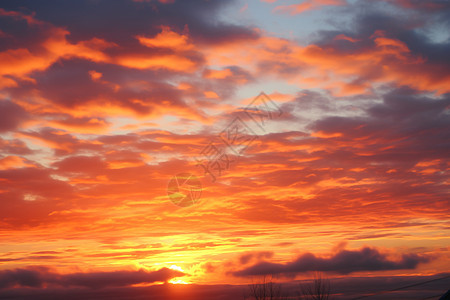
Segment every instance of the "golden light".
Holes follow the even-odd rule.
[[[190,283],[180,279],[176,278],[169,280],[168,282],[172,284],[190,284]],[[185,272],[181,267],[174,265],[172,265],[168,268],[170,269],[178,271],[185,273]]]
[[[186,285],[191,283],[189,283],[179,279],[174,279],[167,281],[172,284],[184,284]]]
[[[184,271],[181,267],[174,265],[172,265],[168,268],[170,269],[182,272],[184,273]]]

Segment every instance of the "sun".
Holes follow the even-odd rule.
[[[178,279],[172,279],[168,281],[169,283],[174,284],[180,284],[187,285],[191,283]]]
[[[190,283],[180,279],[176,278],[169,280],[168,282],[172,284],[190,284]],[[172,265],[168,268],[170,269],[178,271],[185,273],[185,272],[181,267],[174,265]]]

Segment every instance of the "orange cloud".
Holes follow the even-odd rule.
[[[321,7],[322,6],[338,6],[345,5],[347,4],[345,0],[307,0],[299,4],[285,5],[275,7],[274,12],[278,12],[285,13],[292,15],[295,15],[303,13],[307,11],[317,9]]]
[[[205,79],[206,78],[213,79],[223,79],[229,77],[233,75],[232,71],[230,69],[226,68],[227,69],[217,70],[206,70],[204,74]]]
[[[413,53],[406,43],[379,30],[369,37],[338,34],[317,45],[302,45],[292,40],[271,36],[258,29],[253,40],[231,39],[196,44],[198,36],[166,26],[153,36],[130,31],[126,43],[97,38],[76,39],[74,32],[37,21],[30,15],[0,11],[5,16],[41,30],[43,35],[35,44],[0,51],[0,86],[13,87],[0,92],[27,112],[27,126],[5,126],[9,132],[0,138],[0,220],[4,242],[12,250],[2,254],[0,261],[4,269],[42,264],[55,266],[59,272],[36,271],[32,274],[71,274],[76,268],[107,269],[129,266],[184,269],[193,283],[244,283],[226,273],[239,267],[238,261],[255,264],[272,257],[266,249],[273,249],[279,264],[287,264],[300,250],[321,253],[331,245],[347,240],[351,249],[361,249],[362,244],[370,242],[375,247],[394,247],[393,254],[409,253],[403,244],[407,238],[409,247],[448,256],[448,247],[436,249],[438,244],[444,244],[448,206],[444,195],[449,183],[445,175],[449,168],[445,160],[445,116],[449,103],[448,97],[418,99],[418,95],[395,91],[382,101],[370,102],[369,97],[337,100],[330,96],[347,96],[370,93],[380,85],[409,86],[426,91],[447,92],[450,85],[444,68]],[[236,106],[244,106],[255,98],[246,94],[254,85],[244,86],[242,98],[236,98],[236,90],[251,81],[262,85],[275,79],[302,88],[324,88],[320,93],[304,90],[297,93],[272,92],[268,95],[282,108],[283,115],[269,124],[242,156],[232,156],[233,164],[213,182],[194,160],[228,123],[228,118],[242,113]],[[201,202],[195,207],[178,208],[167,199],[167,181],[180,172],[191,172],[200,178],[203,188]],[[342,5],[343,1],[306,1],[284,12],[295,14],[329,5]],[[436,266],[420,266],[402,274],[418,274],[448,270],[448,262],[440,257]],[[151,1],[133,5],[172,8]],[[203,109],[217,115],[207,116]],[[373,274],[361,271],[361,276]]]
[[[193,48],[193,45],[189,41],[187,35],[182,35],[177,33],[173,31],[167,26],[162,26],[162,31],[153,38],[149,38],[141,36],[136,37],[140,43],[148,47],[170,48],[173,49],[185,51]]]
[[[187,35],[176,33],[166,26],[162,26],[162,31],[152,38],[141,36],[136,37],[142,45],[152,48],[158,48],[169,49],[176,53],[170,53],[140,54],[133,53],[120,55],[114,60],[119,64],[128,67],[140,69],[155,68],[153,69],[165,68],[170,70],[192,72],[196,70],[197,64],[186,56],[187,52],[194,49],[194,45],[189,40]]]
[[[91,70],[90,72],[89,70],[89,74],[94,81],[99,80],[103,75],[102,73],[94,71],[95,70]]]
[[[314,45],[301,46],[294,42],[285,39],[267,36],[263,36],[255,43],[241,47],[234,45],[222,45],[209,49],[206,53],[210,64],[222,66],[230,65],[236,60],[243,62],[247,69],[260,76],[267,74],[277,75],[291,83],[303,88],[323,88],[331,90],[335,96],[347,96],[359,94],[370,94],[373,88],[382,83],[392,83],[398,86],[407,86],[424,91],[433,91],[440,95],[450,91],[450,75],[446,74],[443,66],[430,63],[423,57],[413,54],[405,43],[397,39],[388,37],[385,32],[377,31],[367,41],[368,45],[350,53],[339,50],[331,45],[320,46]],[[334,38],[358,44],[359,40],[352,39],[339,35]]]
[[[132,68],[141,69],[159,69],[163,68],[176,71],[184,71],[191,72],[195,71],[195,63],[189,59],[182,56],[174,55],[164,55],[152,56],[131,54],[127,54],[117,58],[117,63],[123,66]]]
[[[67,30],[50,26],[50,29],[47,29],[48,25],[38,21],[32,16],[27,16],[29,25],[35,27],[41,27],[47,37],[42,41],[40,45],[44,50],[40,51],[31,51],[26,48],[10,49],[0,52],[0,64],[3,66],[0,71],[0,84],[4,86],[13,86],[14,84],[10,78],[5,78],[5,76],[12,75],[27,80],[34,81],[26,76],[33,71],[42,71],[46,69],[60,58],[65,58],[78,57],[98,62],[108,60],[108,57],[101,51],[114,45],[113,43],[109,43],[101,39],[94,38],[87,41],[83,41],[73,44],[67,41],[66,37],[69,33]],[[2,10],[3,15],[11,16],[15,16],[16,12],[6,12]]]
[[[24,80],[33,80],[27,77],[30,72],[38,70],[41,71],[45,70],[60,58],[68,59],[73,58],[80,58],[97,62],[111,63],[138,69],[159,69],[163,68],[178,71],[182,71],[193,72],[196,68],[196,63],[185,55],[186,51],[193,49],[193,45],[188,41],[188,37],[171,31],[169,27],[162,27],[162,32],[157,35],[153,38],[148,38],[140,36],[137,37],[140,43],[148,47],[165,48],[174,50],[178,53],[157,53],[149,54],[126,52],[111,55],[104,52],[106,49],[117,47],[114,43],[106,41],[102,39],[96,38],[75,43],[70,43],[66,37],[70,33],[65,29],[55,27],[35,20],[33,16],[26,16],[30,19],[29,26],[41,27],[48,37],[39,44],[45,50],[39,52],[30,50],[26,48],[11,49],[0,52],[0,63],[3,67],[0,71],[0,86],[6,87],[16,85],[14,80],[5,76],[11,75],[20,77]],[[0,14],[8,16],[23,16],[15,12],[7,12],[3,9]]]
[[[204,93],[205,97],[210,98],[216,99],[220,97],[213,91],[205,91]]]
[[[17,168],[30,167],[34,167],[34,164],[32,164],[28,163],[25,159],[19,156],[8,156],[1,159],[0,160],[0,170],[5,170]]]

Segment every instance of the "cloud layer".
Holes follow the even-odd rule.
[[[397,270],[406,269],[415,269],[419,263],[425,263],[431,260],[427,257],[414,254],[403,254],[399,260],[390,260],[386,255],[381,253],[375,248],[365,247],[359,250],[343,250],[327,258],[318,257],[311,253],[307,253],[303,254],[294,261],[281,264],[266,262],[262,262],[233,273],[236,276],[274,275],[283,275],[292,276],[298,273],[314,271],[328,272],[332,272],[340,274],[349,274],[354,272],[369,271]]]
[[[428,275],[449,270],[450,249],[448,245],[450,117],[449,4],[444,1],[354,1],[310,0],[297,3],[269,0],[251,2],[212,0],[173,1],[121,0],[43,1],[19,0],[0,4],[0,249],[0,284],[3,292],[45,293],[48,286],[60,296],[66,290],[86,289],[140,291],[138,286],[163,282],[207,284],[222,289],[222,284],[247,284],[254,275],[278,273],[286,280],[306,279],[311,271],[321,271],[336,276],[373,276]],[[179,173],[191,173],[202,182],[201,198],[195,206],[180,208],[167,198],[169,180]],[[251,108],[251,119],[245,109],[262,90],[276,106],[277,114],[264,114],[264,104]],[[226,153],[207,168],[200,166],[219,149]],[[248,148],[238,156],[228,145]],[[210,290],[194,299],[207,299]]]
[[[98,272],[86,273],[59,274],[52,272],[48,269],[44,268],[35,267],[26,269],[4,270],[0,272],[0,289],[15,287],[23,287],[40,288],[44,286],[55,286],[72,287],[76,286],[95,289],[109,287],[113,287],[128,286],[136,284],[147,284],[157,282],[166,282],[170,279],[185,275],[181,272],[164,268],[157,271],[147,271],[143,270],[131,271]]]

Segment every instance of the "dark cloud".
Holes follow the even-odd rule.
[[[19,105],[7,100],[0,100],[0,132],[4,132],[16,129],[23,121],[27,119],[28,115],[24,109]]]
[[[37,85],[44,97],[57,104],[68,107],[72,107],[98,99],[107,96],[108,92],[111,95],[112,87],[95,82],[89,77],[89,71],[95,68],[94,64],[83,64],[82,61],[75,60],[67,61],[62,60],[57,64],[53,65],[43,73],[38,73],[34,74],[34,77],[37,81]]]
[[[409,9],[418,10],[422,12],[435,12],[445,10],[449,10],[450,8],[450,4],[448,1],[440,0],[383,0],[394,5],[396,5],[403,8]]]
[[[239,260],[241,264],[246,264],[256,259],[256,260],[260,260],[266,258],[272,258],[274,253],[271,251],[263,251],[261,252],[257,252],[247,253],[240,256]]]
[[[137,40],[137,36],[153,37],[162,31],[162,26],[169,26],[170,30],[188,36],[190,42],[201,47],[209,43],[214,44],[239,40],[251,40],[259,38],[257,33],[246,27],[219,22],[216,17],[220,9],[229,4],[222,1],[195,0],[188,3],[180,1],[170,4],[164,4],[157,1],[142,1],[122,0],[111,3],[102,0],[96,1],[84,0],[59,3],[44,1],[39,5],[32,1],[20,1],[14,4],[6,2],[3,6],[4,11],[11,11],[21,17],[1,16],[0,21],[4,21],[5,30],[0,26],[5,35],[15,37],[6,43],[10,49],[19,49],[20,53],[31,60],[31,55],[47,57],[46,65],[40,59],[41,66],[30,70],[34,83],[14,77],[13,79],[21,84],[5,89],[15,98],[30,98],[37,89],[45,99],[65,108],[78,108],[83,105],[92,104],[104,106],[114,105],[141,115],[161,112],[161,105],[168,106],[176,113],[196,119],[205,119],[204,115],[198,107],[188,106],[183,99],[183,92],[166,80],[179,80],[182,74],[188,75],[186,79],[198,87],[198,93],[186,92],[184,96],[203,97],[203,90],[216,90],[221,97],[229,97],[237,82],[245,82],[252,79],[250,74],[240,67],[230,65],[233,75],[228,79],[217,82],[193,79],[192,73],[204,65],[205,59],[198,49],[174,49],[162,47],[149,47],[142,44]],[[62,57],[55,61],[48,57],[49,42],[56,39],[62,44],[67,39],[71,44],[80,43],[99,50],[102,63],[94,63],[81,54],[82,59],[75,53]],[[156,61],[165,56],[182,60],[189,68],[173,62],[174,70],[168,66],[143,68],[139,61],[152,60]],[[101,79],[93,80],[89,74],[92,70],[101,74]],[[80,120],[71,121],[66,118],[65,125],[78,124]],[[24,19],[32,16],[36,22],[31,24]],[[64,28],[69,35],[65,36],[60,28]],[[55,47],[52,51],[60,50]]]
[[[147,271],[143,270],[131,271],[119,271],[105,272],[83,273],[61,274],[55,273],[46,268],[40,267],[34,268],[7,270],[0,271],[0,288],[3,289],[13,287],[33,287],[38,288],[47,285],[53,285],[67,287],[77,286],[81,287],[98,289],[111,286],[114,287],[127,286],[135,284],[159,282],[164,282],[172,278],[183,276],[184,273],[166,268],[155,271]]]
[[[6,270],[0,271],[0,288],[5,288],[12,287],[17,285],[21,286],[34,287],[42,287],[42,280],[41,275],[38,271],[34,270],[22,269],[16,269],[14,270]]]
[[[151,272],[143,270],[133,271],[98,272],[96,273],[75,273],[62,276],[62,281],[56,282],[66,286],[79,286],[91,288],[101,288],[109,286],[127,286],[141,283],[164,282],[172,278],[185,275],[184,273],[166,268],[159,269],[161,270]]]
[[[354,7],[351,13],[355,14],[354,19],[353,32],[343,32],[363,39],[372,35],[375,31],[380,30],[387,32],[390,37],[397,38],[406,44],[413,54],[420,55],[426,59],[428,63],[444,63],[448,66],[450,63],[450,59],[447,54],[450,49],[450,40],[439,43],[434,42],[430,37],[432,36],[431,31],[435,34],[443,34],[450,29],[450,22],[442,22],[450,13],[450,3],[447,1],[415,1],[406,0],[402,1],[388,1],[402,6],[402,3],[411,3],[410,7],[420,10],[421,14],[412,11],[404,10],[400,11],[392,10],[380,10],[373,6],[370,9],[360,10]],[[425,10],[423,6],[429,6],[433,2],[442,6],[440,9]]]
[[[48,24],[31,24],[26,20],[25,16],[31,16],[31,12],[29,11],[24,13],[16,12],[13,16],[0,13],[0,30],[4,33],[0,38],[2,39],[2,43],[0,43],[0,51],[4,51],[10,49],[27,48],[33,51],[42,51],[38,43],[50,37],[51,32],[49,30],[51,26]],[[2,3],[2,7],[0,10],[9,11],[3,5],[7,3]]]
[[[122,0],[111,2],[103,0],[93,1],[89,0],[57,2],[51,1],[43,1],[38,4],[34,1],[22,0],[14,3],[5,3],[1,5],[7,10],[21,10],[27,13],[35,12],[38,19],[44,20],[58,26],[67,28],[70,32],[70,40],[75,41],[90,39],[94,37],[101,38],[118,43],[131,45],[135,43],[134,36],[145,34],[153,35],[160,31],[160,25],[175,27],[182,31],[187,25],[191,34],[198,42],[213,43],[218,43],[232,39],[253,39],[258,35],[250,29],[236,25],[220,23],[216,17],[219,10],[232,1],[208,0],[176,1],[171,4],[164,4],[157,1],[142,1]]]
[[[384,254],[380,253],[376,248],[365,247],[359,250],[342,250],[328,258],[319,257],[311,253],[306,253],[302,255],[294,261],[283,264],[266,262],[259,263],[239,271],[233,272],[233,275],[238,276],[268,275],[271,274],[294,275],[298,273],[313,271],[317,271],[332,272],[342,274],[346,274],[363,271],[377,271],[390,270],[413,269],[420,263],[425,263],[431,260],[429,257],[415,254],[403,254],[399,260],[391,260]]]
[[[75,59],[70,60],[63,60],[43,72],[35,72],[33,76],[36,80],[38,88],[44,97],[58,105],[71,108],[89,104],[102,105],[108,105],[112,104],[126,108],[138,114],[149,114],[164,101],[174,108],[188,109],[186,105],[181,98],[181,92],[171,85],[160,80],[167,79],[167,76],[158,71],[141,71],[110,65],[97,65],[91,62]],[[91,80],[90,73],[93,69],[103,75],[100,81]],[[122,88],[117,90],[118,85]]]
[[[427,73],[430,83],[448,82],[449,78],[450,56],[450,40],[447,33],[450,29],[450,3],[446,1],[385,0],[384,2],[378,1],[359,1],[352,5],[345,6],[346,13],[341,16],[346,16],[346,22],[332,22],[336,29],[317,32],[313,43],[331,51],[345,55],[362,53],[376,47],[374,36],[377,32],[383,32],[387,37],[404,43],[408,49],[408,58],[421,58],[424,62],[423,71]],[[377,78],[381,78],[383,71],[375,65],[360,71],[356,82],[368,82]],[[383,64],[393,66],[399,63],[398,58],[386,56]],[[412,73],[418,73],[421,71],[414,68],[414,64],[410,65],[405,64],[400,67]],[[335,38],[341,35],[349,36],[353,41]],[[433,91],[433,87],[423,87],[423,89],[429,88]]]
[[[374,105],[367,109],[368,116],[362,117],[345,117],[337,116],[327,117],[315,122],[312,127],[314,131],[320,131],[330,134],[342,134],[333,140],[338,141],[349,141],[355,139],[371,141],[379,141],[379,143],[367,143],[366,150],[372,149],[371,159],[378,161],[388,161],[392,163],[399,163],[408,161],[411,166],[424,159],[446,159],[448,154],[450,133],[447,129],[450,125],[447,108],[450,104],[450,95],[445,95],[438,97],[429,97],[408,89],[397,89],[385,95],[383,103]],[[351,148],[346,150],[354,152]]]

